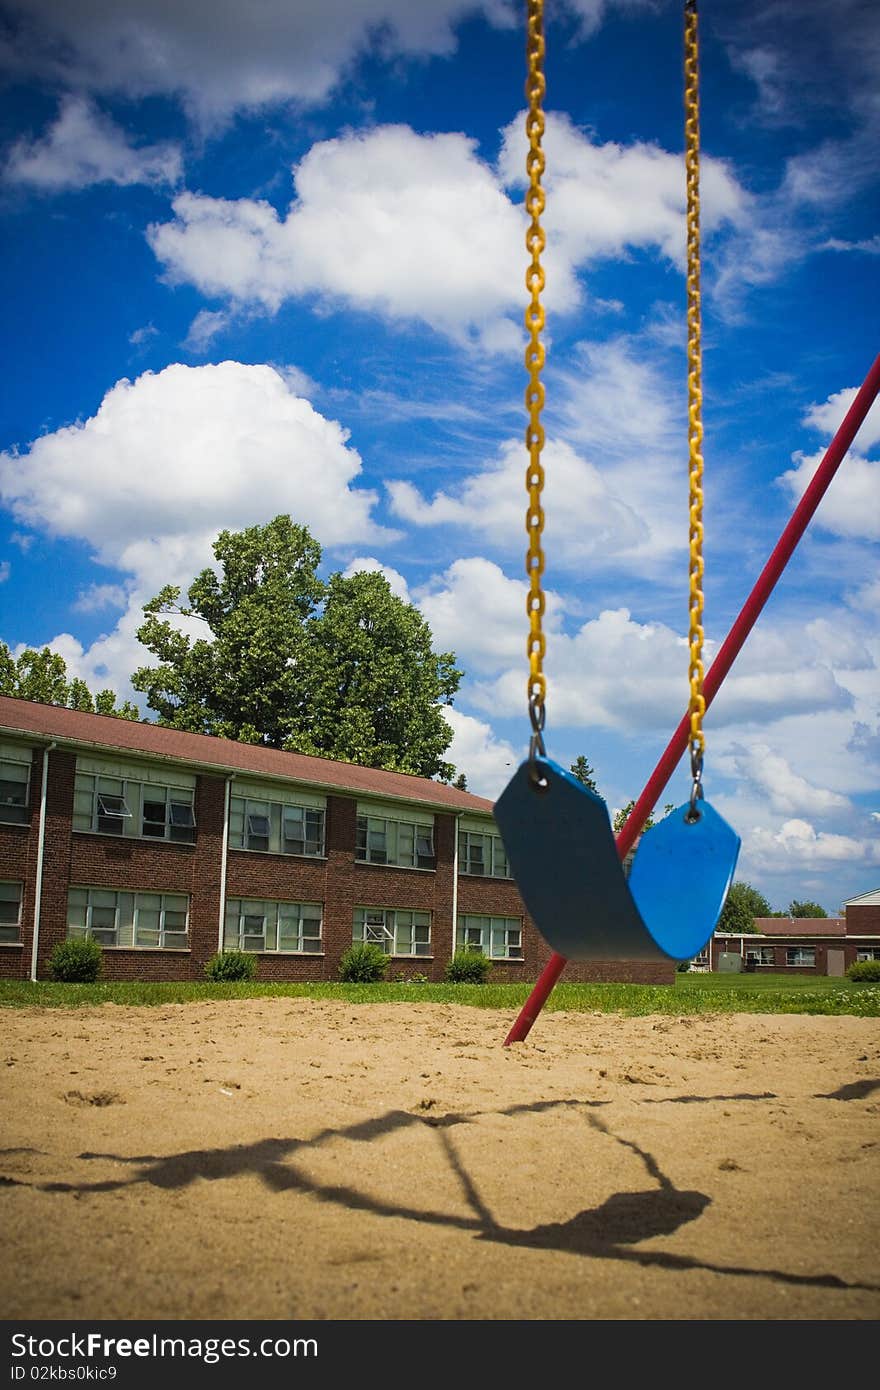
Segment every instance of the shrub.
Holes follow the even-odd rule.
[[[343,955],[340,964],[340,978],[343,982],[374,983],[384,979],[389,963],[388,959],[378,945],[368,942],[354,943]]]
[[[680,973],[685,973],[689,971],[691,966],[690,960],[685,960],[677,962],[676,971]]]
[[[847,970],[847,976],[851,981],[862,982],[880,982],[880,960],[865,960],[854,962]]]
[[[229,982],[254,979],[257,969],[257,958],[252,954],[238,950],[228,950],[215,953],[203,968],[208,979],[217,982]]]
[[[471,983],[478,984],[486,982],[491,966],[491,962],[481,951],[472,949],[457,951],[446,967],[445,976],[447,981],[455,983]]]
[[[87,983],[96,981],[102,973],[103,963],[102,949],[92,938],[81,938],[68,940],[58,943],[53,950],[49,962],[50,971],[54,979],[59,981]]]

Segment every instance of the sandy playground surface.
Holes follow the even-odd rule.
[[[622,1019],[598,1014],[544,1013],[524,1043],[502,1047],[513,1016],[447,1005],[366,1005],[291,999],[259,999],[143,1008],[3,1011],[0,1190],[5,1319],[681,1320],[780,1319],[874,1320],[880,1313],[880,1020],[757,1015]]]

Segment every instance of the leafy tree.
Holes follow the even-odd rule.
[[[467,776],[462,772],[453,780],[452,785],[456,788],[465,791],[467,790]]]
[[[60,655],[45,647],[40,650],[26,649],[14,660],[6,643],[0,642],[0,694],[92,713],[96,712],[132,720],[140,720],[139,709],[132,703],[127,701],[117,705],[117,697],[111,689],[103,689],[94,697],[85,682],[79,678],[68,679],[66,663]]]
[[[821,906],[814,902],[793,900],[788,906],[788,915],[792,918],[827,918],[828,914]]]
[[[322,548],[305,527],[282,515],[265,525],[220,534],[213,547],[219,570],[205,569],[194,579],[182,606],[178,586],[166,586],[144,608],[146,617],[137,637],[159,660],[159,666],[139,668],[132,677],[133,687],[144,692],[163,725],[448,780],[456,770],[441,759],[453,736],[439,706],[451,703],[461,678],[451,653],[435,654],[429,627],[416,609],[394,595],[382,573],[332,574],[326,583],[317,577]],[[207,635],[190,638],[162,615],[174,613],[203,620]]]
[[[599,794],[597,785],[594,779],[594,769],[588,762],[584,755],[579,755],[575,762],[570,767],[570,771],[573,777],[596,794]]]
[[[732,884],[717,924],[717,931],[734,934],[751,934],[756,932],[754,921],[755,917],[767,917],[771,915],[770,906],[766,898],[749,884],[741,880]]]
[[[623,829],[636,803],[632,798],[627,804],[613,815],[612,826],[615,835],[619,834]],[[657,823],[653,813],[650,813],[642,828],[642,833],[651,828]],[[675,808],[673,803],[664,804],[663,817],[667,815]]]
[[[394,595],[381,572],[358,572],[345,579],[339,572],[330,576],[322,612],[307,623],[305,654],[308,664],[306,677],[312,697],[302,725],[288,740],[286,746],[370,766],[451,779],[456,769],[441,759],[453,736],[439,706],[450,704],[462,677],[451,653],[434,654],[430,628],[418,610]]]

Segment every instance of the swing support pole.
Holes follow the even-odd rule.
[[[708,708],[735,660],[822,499],[880,390],[880,359],[878,355],[802,497],[706,675],[703,691]],[[618,855],[622,860],[633,846],[688,744],[690,720],[687,712],[683,717],[616,840]],[[525,1039],[566,965],[566,958],[554,952],[544,969],[505,1040],[505,1046]]]

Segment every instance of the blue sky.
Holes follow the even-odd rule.
[[[495,797],[527,750],[524,488],[524,6],[501,0],[229,0],[1,1],[0,62],[4,76],[0,195],[5,234],[0,270],[6,325],[0,468],[0,635],[13,649],[49,643],[88,684],[130,694],[128,674],[146,658],[135,637],[143,602],[168,581],[185,585],[209,560],[215,534],[289,512],[323,543],[325,571],[379,566],[428,619],[438,648],[455,650],[466,675],[454,707],[452,757],[475,792]],[[687,703],[687,474],[681,3],[662,0],[560,0],[547,6],[547,425],[548,753],[565,766],[584,753],[612,810],[639,792]],[[701,6],[707,658],[718,648],[877,352],[880,273],[880,14],[872,0],[733,0]],[[707,719],[706,793],[744,840],[738,871],[778,908],[811,897],[831,912],[880,881],[879,542],[880,410],[875,406]],[[663,800],[687,795],[684,763]]]

